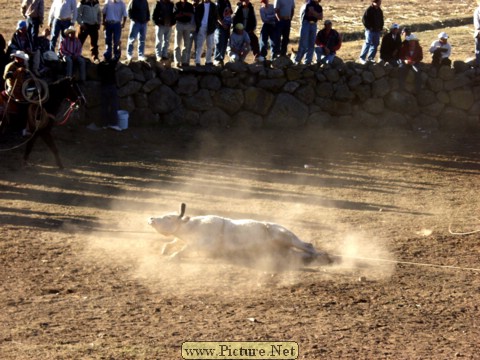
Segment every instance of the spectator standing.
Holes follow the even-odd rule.
[[[50,43],[50,50],[55,51],[57,44],[57,40],[60,34],[63,38],[63,31],[73,25],[77,18],[77,7],[76,0],[53,0],[49,13],[49,26],[52,30],[52,37]]]
[[[329,19],[324,22],[324,28],[319,31],[316,36],[315,42],[316,46],[315,50],[317,58],[317,63],[324,63],[328,64],[332,63],[335,57],[336,53],[340,48],[342,44],[342,39],[340,35],[337,31],[332,28],[332,23]]]
[[[85,60],[82,56],[82,44],[80,40],[76,37],[76,30],[74,26],[72,26],[67,29],[64,32],[65,37],[61,40],[59,53],[63,60],[66,64],[66,77],[73,77],[73,65],[76,64],[79,70],[79,81],[83,83],[86,79],[86,75]]]
[[[279,49],[278,43],[279,39],[277,25],[278,20],[277,19],[273,5],[269,3],[269,0],[261,0],[260,16],[263,23],[262,28],[260,34],[260,54],[259,61],[263,61],[266,59],[268,50],[267,51],[268,44],[270,47],[271,54],[270,59],[271,61],[277,55],[274,51]]]
[[[194,8],[192,4],[186,0],[180,0],[175,4],[174,11],[174,15],[176,20],[174,52],[174,61],[176,66],[188,66],[190,59],[190,52],[187,50],[191,48],[190,40],[192,39],[190,35],[194,28],[193,26]]]
[[[98,0],[81,0],[77,8],[77,22],[80,27],[78,38],[83,46],[88,36],[90,36],[90,42],[91,48],[90,50],[92,59],[95,63],[99,61],[99,53],[98,42],[100,25],[102,21],[102,16],[100,6]]]
[[[176,21],[174,15],[174,4],[169,0],[159,0],[156,4],[153,13],[152,19],[155,24],[156,31],[155,52],[157,61],[163,61],[168,60],[168,53],[172,29]]]
[[[209,66],[213,65],[212,60],[214,44],[214,34],[218,18],[218,13],[215,5],[209,0],[203,0],[203,2],[198,5],[195,10],[195,18],[197,37],[197,45],[195,61],[197,66],[200,66],[201,62],[201,56],[203,48],[203,44],[206,43],[206,60],[205,65]]]
[[[439,67],[443,65],[450,66],[452,61],[448,58],[451,54],[451,46],[448,42],[448,36],[445,32],[441,32],[438,36],[438,40],[433,41],[429,50],[432,55],[432,63],[435,67]]]
[[[27,22],[27,28],[30,33],[36,47],[39,32],[39,28],[43,25],[44,19],[44,0],[22,0],[21,8],[21,12],[23,16]]]
[[[27,22],[24,20],[22,20],[17,23],[17,27],[12,37],[7,50],[8,55],[15,53],[17,51],[21,51],[28,55],[30,66],[32,71],[36,76],[40,76],[39,72],[40,60],[40,52],[34,44],[31,34],[27,28]]]
[[[383,36],[381,43],[380,50],[380,59],[385,62],[395,66],[398,65],[399,54],[402,43],[400,32],[398,24],[394,23],[391,27],[389,32]]]
[[[231,4],[229,0],[217,0],[216,4],[218,15],[218,21],[216,25],[215,33],[214,38],[215,44],[214,57],[215,65],[223,65],[228,42],[230,35],[230,31],[232,23],[232,16],[233,12]]]
[[[191,57],[192,48],[193,46],[194,54],[196,54],[197,48],[197,36],[198,34],[196,30],[196,26],[195,15],[198,4],[199,6],[200,0],[193,0],[192,4],[194,9],[194,14],[192,18],[192,24],[191,22],[192,27],[192,31],[190,33],[190,41],[189,46],[187,49],[187,57],[190,61]]]
[[[323,10],[318,1],[316,0],[307,0],[300,10],[300,20],[301,24],[299,46],[295,59],[295,64],[299,64],[306,54],[305,64],[310,65],[312,61],[313,57],[317,32],[317,21],[323,19]]]
[[[250,39],[250,44],[251,50],[256,60],[259,55],[259,45],[258,38],[255,33],[257,22],[254,8],[250,1],[251,0],[242,0],[242,2],[238,4],[236,10],[234,11],[233,22],[234,26],[240,22],[244,27],[243,31],[247,33]]]
[[[380,40],[381,33],[383,29],[384,23],[384,19],[383,12],[381,8],[381,0],[373,0],[370,6],[366,10],[362,18],[362,22],[365,28],[365,42],[362,48],[360,55],[359,62],[365,64],[367,61],[374,62],[377,50]]]
[[[418,95],[421,89],[421,74],[420,63],[423,59],[423,51],[415,34],[411,33],[406,39],[402,45],[400,52],[400,61],[399,82],[400,90],[404,90],[405,86],[405,80],[407,76],[409,69],[411,69],[414,71],[415,79],[415,88]]]
[[[294,0],[275,0],[274,7],[278,21],[277,26],[279,41],[277,45],[278,49],[273,52],[279,56],[286,56],[289,42],[289,38],[291,26],[291,20],[293,17],[295,8],[295,4]]]
[[[125,25],[127,17],[126,4],[121,0],[107,0],[102,10],[103,18],[102,22],[104,27],[106,50],[104,53],[104,58],[108,61],[112,59],[112,53],[117,62],[121,56],[121,32]]]
[[[133,56],[133,50],[135,41],[138,39],[138,60],[145,61],[145,57],[144,53],[145,49],[145,44],[147,29],[147,25],[150,18],[150,12],[149,5],[147,0],[130,0],[127,11],[130,22],[130,26],[127,44],[127,60],[131,60]]]
[[[476,62],[476,66],[480,68],[480,0],[477,0],[478,7],[475,9],[473,17],[474,25],[475,50]]]
[[[234,30],[231,35],[229,41],[228,47],[229,53],[229,57],[231,62],[243,62],[248,54],[250,50],[250,39],[248,34],[244,31],[244,27],[242,23],[237,23],[234,28]]]

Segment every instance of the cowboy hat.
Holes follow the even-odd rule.
[[[29,59],[29,55],[24,52],[20,50],[18,50],[16,51],[10,55],[12,58],[14,57],[22,59],[26,61],[30,60]]]
[[[71,33],[75,33],[76,31],[75,27],[73,26],[72,26],[68,27],[68,28],[64,30],[64,34],[67,35]]]

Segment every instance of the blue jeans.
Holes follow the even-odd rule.
[[[301,27],[298,52],[294,61],[299,64],[306,53],[305,64],[311,64],[313,57],[314,50],[315,46],[315,42],[317,30],[317,22],[311,23],[308,21],[303,21]]]
[[[168,58],[168,52],[171,34],[172,32],[172,27],[168,26],[160,25],[161,26],[155,25],[156,32],[155,51],[157,60],[161,58]]]
[[[74,63],[76,63],[78,67],[79,71],[79,79],[77,80],[84,81],[86,80],[86,70],[85,59],[81,56],[80,56],[75,59],[74,59],[70,56],[66,56],[65,55],[64,60],[66,63],[66,76],[68,77],[72,77],[73,75],[73,67]]]
[[[120,42],[121,38],[122,27],[120,22],[116,23],[109,23],[107,22],[105,26],[105,40],[106,50],[104,56],[106,60],[111,60],[112,56],[112,51],[116,60],[119,60],[121,56]]]
[[[261,30],[260,35],[260,55],[266,59],[269,44],[271,51],[271,57],[272,61],[276,55],[275,50],[279,48],[278,40],[279,42],[278,30],[276,24],[266,24],[264,23]]]
[[[365,30],[365,42],[363,46],[361,51],[360,58],[364,60],[369,60],[374,61],[379,43],[380,41],[381,32],[379,31],[375,31]]]
[[[127,44],[127,56],[133,56],[134,42],[139,38],[138,47],[138,56],[143,58],[144,54],[145,44],[147,27],[147,23],[142,23],[131,21],[130,23],[130,27]]]
[[[226,29],[222,26],[216,28],[214,37],[215,45],[214,56],[214,60],[219,61],[223,61],[225,57],[227,46],[228,40],[230,36],[230,28]]]
[[[320,63],[331,64],[333,61],[335,57],[335,53],[333,52],[331,52],[327,55],[326,55],[323,47],[321,47],[317,46],[316,48],[315,46],[315,51],[317,59],[317,62]]]
[[[274,50],[274,53],[279,55],[286,56],[289,42],[289,38],[291,26],[291,20],[280,20],[277,25],[278,29],[279,44],[277,46],[277,50]]]
[[[38,39],[40,23],[40,19],[38,18],[39,17],[35,18],[28,17],[26,21],[27,21],[27,28],[29,33],[30,33],[34,43],[35,48],[37,48],[38,44]]]
[[[63,38],[63,31],[72,25],[72,22],[69,20],[64,20],[54,19],[52,25],[52,37],[50,41],[50,50],[55,52],[56,44],[57,44],[57,40],[60,34]]]

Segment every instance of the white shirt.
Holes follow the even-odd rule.
[[[443,44],[439,40],[435,40],[437,41],[432,42],[430,49],[429,48],[430,53],[434,54],[433,53],[438,47],[443,48],[448,50],[441,53],[442,60],[444,58],[448,58],[451,54],[451,46],[448,42]]]
[[[49,24],[51,24],[54,19],[71,19],[72,23],[76,21],[77,15],[77,7],[76,0],[53,0],[50,10],[49,15]]]

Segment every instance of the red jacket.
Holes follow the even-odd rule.
[[[416,44],[414,48],[413,53],[410,53],[409,41],[404,41],[400,50],[400,52],[399,59],[405,62],[405,63],[414,64],[422,61],[423,57],[423,53],[422,48],[419,44],[418,41],[415,41],[415,45]]]

